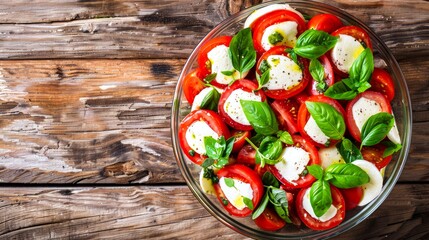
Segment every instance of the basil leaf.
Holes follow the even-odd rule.
[[[307,166],[307,168],[308,172],[312,175],[317,179],[322,179],[323,177],[323,169],[320,165],[315,164]]]
[[[278,131],[277,133],[277,137],[278,137],[280,141],[286,144],[292,145],[294,143],[293,140],[293,139],[289,132],[285,131]]]
[[[268,136],[263,139],[259,148],[257,151],[256,156],[255,156],[257,161],[260,161],[262,166],[262,162],[266,163],[270,165],[274,165],[276,163],[280,160],[279,157],[280,157],[283,150],[283,146],[281,141],[280,140],[276,138],[271,136]]]
[[[265,138],[265,135],[257,133],[257,134],[251,137],[250,140],[253,144],[259,146],[264,138]]]
[[[258,88],[257,90],[261,89],[263,85],[264,85],[269,81],[270,77],[270,70],[268,70],[270,69],[266,70],[260,77],[258,73],[256,73],[256,77],[258,84]]]
[[[222,136],[217,140],[210,136],[206,136],[205,138],[204,136],[204,143],[206,151],[207,156],[214,159],[218,159],[222,157],[222,154],[225,148],[225,144],[226,145],[224,137]]]
[[[220,93],[213,87],[211,87],[211,89],[206,95],[203,99],[200,105],[200,109],[207,109],[211,110],[216,111],[218,107],[218,103],[220,98]]]
[[[289,55],[289,56],[295,63],[295,64],[299,65],[301,69],[303,68],[301,63],[298,60],[297,54],[295,53],[293,48],[288,48],[285,50]]]
[[[247,119],[250,123],[256,132],[265,135],[272,135],[278,131],[278,123],[275,115],[273,111],[270,107],[267,102],[263,102],[247,100],[240,100],[240,103],[243,109],[245,115]]]
[[[325,171],[326,173],[331,175],[333,177],[329,181],[330,183],[339,188],[351,188],[363,185],[363,184],[368,183],[370,179],[367,173],[359,167],[353,164],[349,163],[343,164],[333,164],[328,167]]]
[[[278,188],[280,187],[280,183],[279,182],[276,178],[271,172],[268,171],[264,173],[262,177],[262,181],[265,187],[266,186],[272,186]]]
[[[345,138],[342,141],[336,144],[336,147],[340,154],[343,158],[346,163],[350,163],[358,159],[363,159],[363,157],[358,147],[355,146],[349,139]]]
[[[251,199],[246,197],[243,197],[243,203],[251,210],[255,209],[254,208],[253,203]]]
[[[205,82],[209,83],[216,78],[217,74],[216,72],[214,73],[212,73],[206,76],[203,80]]]
[[[324,82],[325,76],[325,71],[323,66],[318,59],[311,59],[309,66],[309,70],[311,75],[316,82]]]
[[[272,68],[271,67],[267,60],[262,60],[261,65],[260,63],[259,69],[261,73],[264,73],[268,70]]]
[[[284,38],[283,35],[276,31],[275,32],[268,36],[268,40],[271,45],[274,45],[278,43],[283,41]]]
[[[325,135],[332,139],[338,140],[342,138],[345,132],[345,123],[343,118],[341,114],[333,107],[326,103],[305,101],[307,109],[315,121],[318,126]]]
[[[328,182],[322,179],[320,179],[315,182],[312,185],[310,189],[310,202],[316,216],[320,217],[327,212],[330,207],[332,203],[332,199],[330,187]]]
[[[284,220],[289,223],[291,223],[291,221],[289,217],[288,203],[286,193],[283,189],[275,188],[271,187],[269,192],[269,196],[270,202],[274,205],[274,209],[280,217]]]
[[[201,165],[202,168],[207,168],[213,165],[214,163],[214,159],[210,158],[207,158]]]
[[[318,58],[323,55],[335,45],[338,40],[338,37],[333,36],[323,31],[316,30],[312,29],[307,30],[298,37],[294,51],[298,55],[307,58],[311,59]]]
[[[234,137],[230,137],[226,142],[226,147],[223,154],[222,153],[222,157],[226,158],[230,158],[229,157],[232,151],[235,139]]]
[[[244,72],[248,71],[255,65],[256,61],[256,52],[253,45],[252,34],[250,28],[244,28],[237,33],[232,39],[230,43],[228,53],[230,58],[232,62],[233,67],[240,73],[240,79]]]
[[[394,124],[394,119],[392,115],[385,112],[381,112],[371,116],[364,124],[361,131],[361,146],[372,146],[382,141],[390,131]]]
[[[221,71],[222,74],[226,76],[232,76],[235,72],[237,70],[229,70],[231,71],[226,70],[228,71]]]
[[[400,144],[396,144],[390,141],[385,141],[381,143],[386,146],[386,148],[383,153],[383,155],[382,157],[384,158],[393,154],[400,150],[402,147],[402,145]]]
[[[267,205],[269,201],[269,198],[268,193],[267,191],[264,195],[264,196],[262,200],[257,209],[253,212],[252,216],[252,220],[253,220],[259,217],[263,212],[267,206]]]
[[[347,86],[344,82],[345,81],[341,81],[334,84],[327,89],[324,94],[329,97],[339,100],[350,100],[356,97],[358,93]]]
[[[229,187],[234,187],[234,180],[231,178],[225,178],[227,177],[224,178],[225,184]]]
[[[374,69],[374,61],[372,52],[370,48],[366,48],[358,57],[353,63],[351,67],[349,72],[349,76],[350,78],[355,80],[360,83],[368,82],[370,80],[372,73]]]
[[[219,182],[219,180],[216,174],[215,174],[213,169],[208,168],[204,168],[203,177],[207,179],[211,179],[212,183],[214,184]]]

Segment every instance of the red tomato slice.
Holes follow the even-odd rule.
[[[354,105],[359,99],[363,97],[372,100],[376,102],[381,106],[382,112],[392,113],[391,106],[390,104],[382,94],[378,92],[370,91],[366,91],[364,92],[359,94],[351,101],[347,104],[346,109],[346,125],[349,131],[349,132],[356,141],[361,142],[361,138],[360,136],[361,134],[359,128],[358,128],[354,119],[352,110]]]
[[[255,224],[260,228],[267,231],[275,231],[279,230],[285,226],[286,222],[281,218],[278,215],[270,206],[267,206],[263,212],[259,217],[254,220]]]
[[[186,139],[186,132],[193,123],[197,121],[203,121],[207,123],[213,131],[214,131],[220,136],[224,136],[226,140],[230,137],[230,133],[228,127],[224,123],[222,119],[216,112],[209,110],[200,110],[196,110],[192,112],[185,117],[180,124],[179,131],[179,140],[181,148],[187,157],[193,162],[199,165],[201,165],[207,156],[201,155],[194,151],[189,145]]]
[[[394,84],[392,79],[389,73],[386,71],[382,69],[378,68],[374,68],[370,82],[371,86],[370,90],[382,93],[390,103],[394,98],[395,94]]]
[[[261,43],[263,35],[265,31],[269,26],[283,22],[294,21],[298,24],[297,29],[297,37],[306,30],[306,24],[304,20],[297,14],[291,11],[287,10],[280,10],[278,11],[274,11],[265,15],[254,22],[252,30],[253,34],[254,47],[258,54],[260,55],[265,52],[264,48],[263,48]],[[287,46],[290,47],[295,47],[293,46]]]
[[[305,58],[298,57],[298,61],[303,67],[302,71],[303,75],[300,83],[294,86],[289,89],[269,90],[265,89],[264,91],[267,96],[274,99],[284,99],[292,97],[298,94],[304,90],[312,78],[310,73],[308,69],[308,62]],[[259,69],[263,61],[268,59],[267,58],[272,55],[280,55],[285,56],[291,58],[289,54],[285,51],[289,48],[282,46],[277,46],[272,48],[261,56],[257,64],[257,74],[261,74]]]
[[[265,172],[269,171],[268,166],[269,165],[264,165],[264,168],[263,166],[262,168],[260,164],[256,164],[254,168],[254,169],[261,178],[262,178],[262,177],[265,173]]]
[[[200,92],[205,88],[204,82],[198,77],[198,69],[195,69],[187,75],[185,76],[183,84],[183,91],[186,98],[189,104],[192,105],[193,102],[196,95]]]
[[[302,103],[299,109],[298,116],[298,128],[302,136],[303,136],[309,139],[315,146],[322,147],[326,147],[324,144],[318,143],[313,140],[304,129],[310,117],[310,113],[308,111],[306,106],[304,101],[304,103]],[[326,103],[334,107],[343,117],[343,118],[346,116],[345,111],[339,102],[334,99],[332,99],[323,95],[314,95],[316,96],[311,96],[305,101],[313,102],[317,102]],[[335,144],[339,140],[330,140],[330,142],[329,146],[331,146]]]
[[[286,100],[276,100],[270,104],[273,110],[276,115],[280,125],[282,129],[287,131],[291,134],[295,134],[299,132],[297,124],[297,117],[299,106],[300,106],[298,102],[293,98],[290,98]]]
[[[296,207],[297,213],[300,218],[305,225],[311,229],[316,230],[325,230],[330,229],[338,225],[342,222],[345,217],[345,203],[344,199],[339,190],[335,187],[331,185],[332,204],[337,208],[337,212],[335,216],[331,219],[325,222],[321,222],[321,221],[312,217],[303,207],[303,198],[308,188],[301,189],[297,196],[296,203]]]
[[[253,166],[255,165],[255,161],[256,151],[251,145],[247,144],[242,147],[238,153],[236,161],[237,161],[237,163],[243,164],[249,166]]]
[[[265,101],[266,99],[264,92],[261,90],[255,90],[259,87],[256,83],[249,80],[244,79],[240,79],[240,80],[235,81],[231,86],[227,87],[223,93],[221,95],[218,105],[218,111],[222,118],[227,124],[233,128],[238,130],[249,131],[253,129],[254,128],[250,125],[245,125],[238,122],[232,118],[226,113],[224,109],[224,105],[227,100],[231,94],[233,92],[238,89],[242,89],[244,91],[251,93],[253,93],[261,97],[261,101]]]
[[[211,63],[209,59],[207,54],[213,49],[218,46],[223,45],[229,47],[230,41],[231,43],[232,36],[221,36],[210,40],[202,46],[199,52],[197,60],[199,68],[198,78],[199,76],[201,80],[202,79],[203,79],[208,75],[212,73],[211,68]],[[226,87],[226,85],[222,84],[216,82],[216,80],[211,81],[211,83],[215,86],[222,88]]]
[[[250,184],[253,191],[253,195],[252,202],[254,207],[258,206],[259,203],[264,193],[264,187],[261,179],[255,171],[244,165],[238,164],[234,164],[232,165],[228,165],[218,171],[217,175],[219,179],[222,177],[232,178]],[[217,183],[213,185],[215,189],[218,199],[220,202],[228,212],[230,214],[234,216],[241,217],[249,216],[253,211],[246,207],[244,209],[240,210],[235,207],[229,202],[225,205],[224,202],[226,198],[219,184]]]
[[[378,169],[380,170],[389,164],[392,159],[392,155],[383,158],[383,154],[386,148],[387,147],[382,144],[376,144],[378,145],[370,146],[366,146],[362,147],[361,153],[364,159],[371,162],[375,164]]]
[[[274,176],[283,184],[284,184],[287,189],[302,188],[309,186],[316,180],[311,174],[306,174],[305,176],[301,176],[298,180],[291,182],[284,178],[279,171],[274,165],[269,165],[269,169]],[[294,142],[293,146],[301,148],[307,152],[308,152],[310,156],[310,160],[307,165],[320,164],[320,161],[317,149],[310,141],[298,135],[293,135],[292,137]]]
[[[329,59],[326,55],[324,55],[319,58],[319,59],[324,68],[325,74],[325,83],[326,83],[328,87],[333,85],[335,82],[335,76],[332,65]],[[309,85],[308,92],[309,95],[319,95],[324,94],[317,90],[317,81],[316,81],[312,78]]]
[[[319,14],[314,16],[308,21],[307,25],[308,29],[313,29],[328,32],[326,33],[331,33],[343,26],[343,24],[340,19],[336,16],[331,14]]]
[[[233,147],[232,152],[234,153],[238,152],[242,149],[246,142],[246,138],[250,138],[251,136],[251,132],[249,131],[245,131],[235,130],[235,128],[232,132],[232,137],[234,137],[235,138]]]
[[[357,207],[363,196],[363,190],[361,186],[347,189],[339,189],[343,197],[345,202],[346,210],[350,210],[355,208],[356,207]]]

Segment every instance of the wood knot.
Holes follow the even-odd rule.
[[[101,170],[101,175],[105,177],[115,177],[128,176],[133,175],[139,172],[140,169],[136,166],[134,162],[130,161],[126,162],[120,162],[104,167],[102,171]]]

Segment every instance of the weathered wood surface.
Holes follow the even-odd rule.
[[[74,187],[70,188],[0,188],[0,207],[2,214],[0,225],[0,239],[241,239],[245,238],[223,225],[202,208],[186,186],[165,187],[89,188]],[[340,235],[336,239],[367,239],[427,239],[429,235],[429,206],[427,202],[429,195],[429,189],[427,185],[415,184],[399,184],[394,189],[390,196],[370,217],[350,231]]]
[[[0,136],[0,181],[18,183],[157,183],[183,182],[173,155],[169,129],[172,97],[177,79],[185,60],[171,60],[154,59],[148,60],[50,60],[0,61],[0,124],[2,136]],[[425,69],[429,69],[429,59],[421,59],[419,63],[422,70],[415,70],[415,59],[403,59],[400,63],[409,84],[415,114],[414,121],[413,142],[410,155],[401,181],[416,181],[429,179],[429,152],[427,145],[429,139],[428,104],[429,89],[421,87],[429,82],[423,77]]]
[[[0,6],[0,58],[6,59],[99,58],[186,58],[199,41],[219,22],[244,7],[261,1],[227,1],[223,0],[211,1],[195,1],[191,0],[179,1],[80,1],[70,0],[65,3],[58,1],[4,1]],[[358,1],[336,0],[327,3],[342,8],[367,23],[387,44],[399,59],[410,56],[424,58],[427,54],[421,49],[428,46],[429,23],[429,3],[423,0],[401,1],[397,0],[385,1]]]

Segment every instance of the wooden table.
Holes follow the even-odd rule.
[[[211,28],[232,14],[259,1],[192,1],[134,1],[130,0],[92,1],[28,1],[8,0],[0,4],[0,239],[85,239],[92,238],[119,239],[213,239],[239,239],[244,238],[220,223],[197,202],[184,182],[174,159],[170,137],[170,111],[173,94],[179,73],[192,49]],[[325,2],[344,9],[363,20],[385,41],[400,64],[409,86],[413,105],[413,136],[409,158],[400,180],[386,201],[372,216],[347,233],[340,235],[339,239],[385,238],[402,239],[429,239],[429,57],[429,5],[428,1],[371,0],[365,1],[333,0]]]

